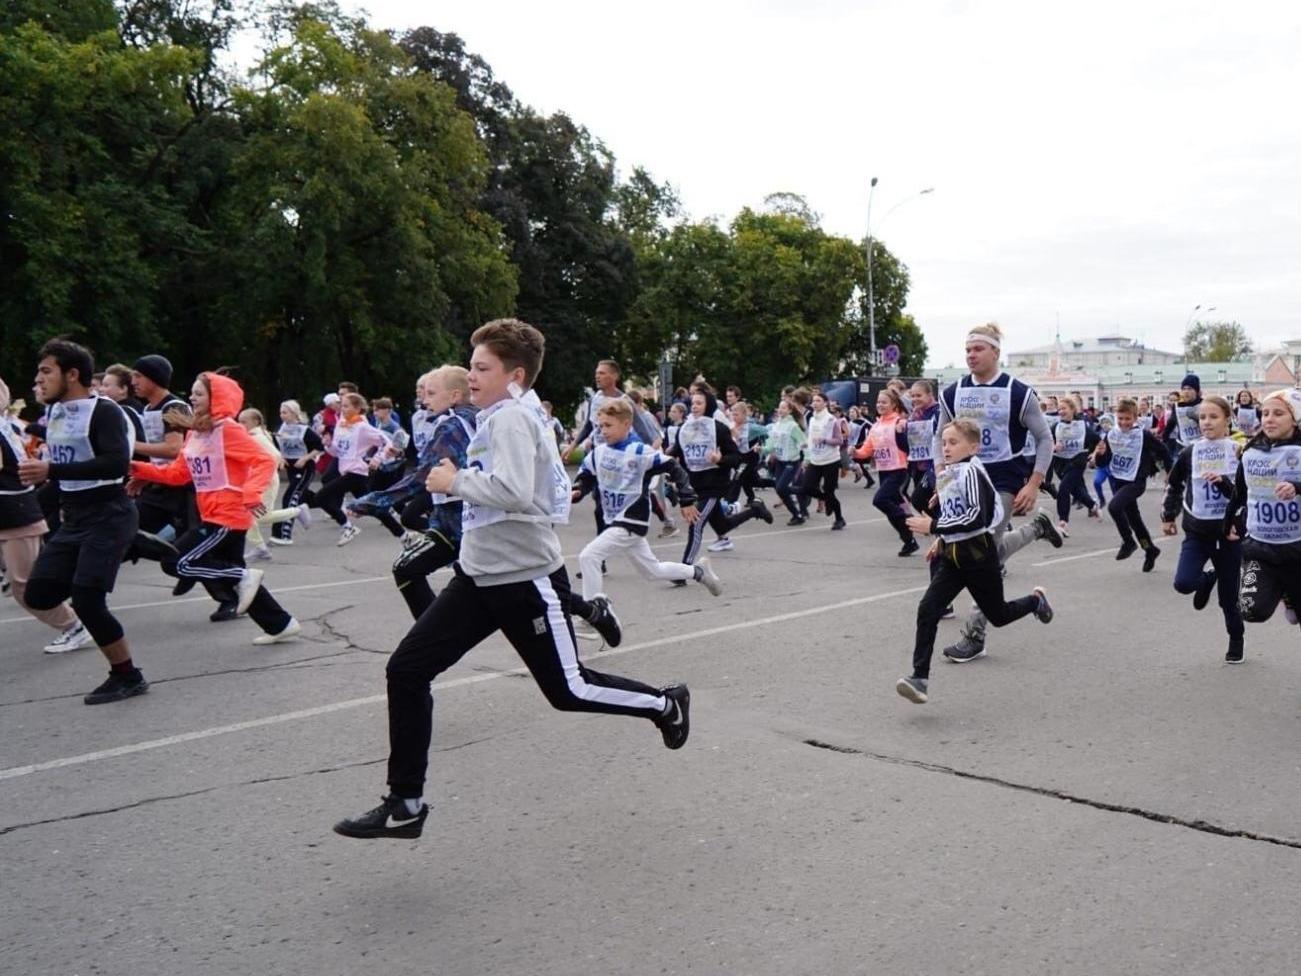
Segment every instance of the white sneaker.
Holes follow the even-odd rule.
[[[245,561],[262,561],[271,560],[272,556],[268,545],[264,543],[248,550],[245,554]]]
[[[263,634],[254,639],[251,643],[261,646],[274,644],[291,640],[301,633],[301,626],[296,619],[292,618],[281,632],[274,634]]]
[[[336,545],[340,547],[345,546],[361,534],[361,529],[352,523],[348,523],[342,529]]]
[[[278,546],[292,546],[293,542],[292,538],[282,538],[275,536],[271,536],[269,539],[270,544]]]
[[[720,579],[714,571],[708,557],[703,557],[697,560],[696,566],[700,569],[699,581],[715,598],[722,593],[722,584]]]
[[[255,598],[260,587],[264,574],[263,570],[253,569],[246,569],[236,588],[237,595],[236,612],[240,614],[244,614]]]
[[[589,623],[575,616],[572,619],[575,635],[578,639],[588,641],[600,641],[604,639],[593,629]]]
[[[730,551],[735,548],[734,543],[727,537],[723,537],[708,545],[707,550],[711,552],[719,552]]]
[[[311,526],[313,519],[310,507],[305,503],[298,505],[298,513],[296,517],[297,520],[305,529]]]
[[[76,621],[62,632],[59,636],[44,647],[44,654],[59,654],[94,645],[94,639],[80,621]]]
[[[1064,538],[1069,538],[1068,522],[1058,520],[1058,533]]]

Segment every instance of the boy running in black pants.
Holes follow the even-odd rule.
[[[1123,541],[1115,559],[1125,560],[1140,548],[1144,550],[1143,572],[1151,572],[1160,554],[1159,548],[1155,546],[1139,511],[1138,499],[1145,493],[1147,478],[1155,472],[1158,462],[1169,471],[1172,463],[1165,446],[1152,432],[1137,426],[1137,402],[1130,398],[1120,398],[1115,408],[1116,425],[1095,448],[1094,459],[1096,467],[1108,467],[1117,487],[1107,508]]]
[[[490,321],[474,333],[469,383],[472,401],[481,411],[464,470],[445,459],[428,476],[429,489],[463,498],[463,538],[455,576],[402,641],[387,665],[389,728],[388,794],[379,807],[335,824],[335,831],[347,837],[419,837],[429,810],[422,798],[432,729],[430,683],[484,639],[501,630],[520,655],[549,701],[558,709],[638,716],[655,722],[668,748],[682,748],[688,737],[689,692],[684,684],[658,690],[638,682],[589,670],[578,660],[568,611],[569,583],[553,523],[568,520],[571,488],[551,430],[532,386],[542,366],[545,339],[537,329],[515,319]]]
[[[38,399],[52,407],[46,435],[52,461],[20,459],[19,478],[24,485],[37,485],[48,479],[57,483],[63,518],[60,528],[47,540],[32,569],[25,594],[26,603],[36,611],[53,609],[70,598],[73,609],[111,665],[108,679],[83,698],[86,705],[114,702],[146,692],[149,685],[134,665],[122,627],[107,608],[106,595],[112,591],[121,561],[136,532],[139,517],[123,486],[131,461],[133,428],[121,408],[110,399],[91,395],[86,385],[93,373],[93,360],[88,349],[67,340],[53,340],[42,346],[35,384]]]
[[[938,475],[936,505],[931,514],[909,517],[908,524],[912,531],[939,536],[927,556],[938,566],[919,605],[912,674],[897,681],[896,692],[917,705],[927,702],[930,665],[940,616],[964,588],[968,590],[990,624],[1001,628],[1033,612],[1043,624],[1052,621],[1053,613],[1042,587],[1035,587],[1032,594],[1010,601],[1005,601],[997,543],[992,530],[1002,522],[1002,500],[977,455],[981,442],[982,427],[972,418],[960,418],[947,424],[941,435],[944,470]]]

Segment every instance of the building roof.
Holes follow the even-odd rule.
[[[1108,388],[1122,387],[1126,385],[1168,385],[1172,390],[1187,373],[1197,374],[1203,384],[1250,384],[1254,382],[1257,371],[1254,363],[1249,361],[1220,363],[1188,363],[1107,365],[1077,370],[1064,370],[1058,375],[1047,377],[1041,369],[1018,368],[1014,365],[1006,366],[1006,371],[1032,384],[1036,381],[1051,379],[1055,384],[1075,384],[1082,388],[1093,385],[1101,385]],[[955,382],[969,372],[964,366],[925,370],[925,375],[943,384]]]
[[[1111,334],[1091,338],[1071,340],[1061,340],[1061,351],[1063,355],[1131,350],[1158,352],[1168,356],[1177,356],[1177,353],[1152,348],[1130,338],[1119,334]],[[1057,342],[1049,344],[1008,352],[1008,358],[1014,360],[1017,356],[1050,354],[1057,350]]]

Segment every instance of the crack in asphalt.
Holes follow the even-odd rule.
[[[336,641],[343,643],[347,651],[356,651],[378,655],[389,655],[390,651],[367,647],[354,642],[351,637],[333,624],[328,618],[332,615],[354,608],[351,604],[322,613],[316,621],[323,631]]]
[[[801,743],[820,749],[842,754],[861,756],[868,759],[945,775],[1054,799],[1062,800],[1103,811],[1124,814],[1159,823],[1176,826],[1221,837],[1244,839],[1294,849],[1301,849],[1301,841],[1252,831],[1225,827],[1200,819],[1194,820],[1133,806],[1097,800],[1060,790],[1023,783],[930,762],[893,756],[855,747],[836,744],[813,738],[803,738]]]
[[[256,778],[239,782],[215,785],[194,790],[145,798],[127,803],[56,817],[15,824],[0,829],[0,837],[24,829],[86,819],[139,808],[167,801],[190,798],[224,790],[280,782],[387,763],[386,757],[308,770]],[[446,753],[470,747],[490,740],[496,736],[487,736],[432,750],[432,754]]]

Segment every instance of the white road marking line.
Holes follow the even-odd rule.
[[[372,583],[391,580],[391,575],[313,584],[306,584],[273,588],[276,594]],[[211,598],[205,595],[200,597],[177,597],[166,600],[116,606],[110,605],[112,613],[200,602],[211,602]],[[737,538],[753,538],[759,540],[769,537],[799,532],[809,532],[803,527],[734,533]],[[679,548],[683,546],[685,537],[680,535],[672,540],[661,542],[651,546],[652,549],[664,549]],[[0,618],[0,624],[37,623],[29,614],[10,618]],[[847,522],[850,527],[884,521],[882,517]],[[577,561],[578,553],[564,555],[565,561]]]
[[[227,734],[281,724],[331,713],[386,702],[386,694],[352,699],[236,723],[178,734],[162,738],[0,770],[0,780],[12,779],[46,771],[91,763]],[[923,585],[870,596],[856,598],[752,620],[717,626],[685,634],[668,636],[602,652],[599,659],[667,645],[694,641],[740,630],[778,624],[824,613],[924,592],[927,587]],[[440,691],[528,673],[525,667],[469,676],[436,683],[435,690]]]
[[[1031,564],[1032,567],[1037,568],[1089,558],[1106,553],[1114,553],[1118,547],[1110,547],[1108,548],[1095,550],[1070,556],[1051,559]]]

